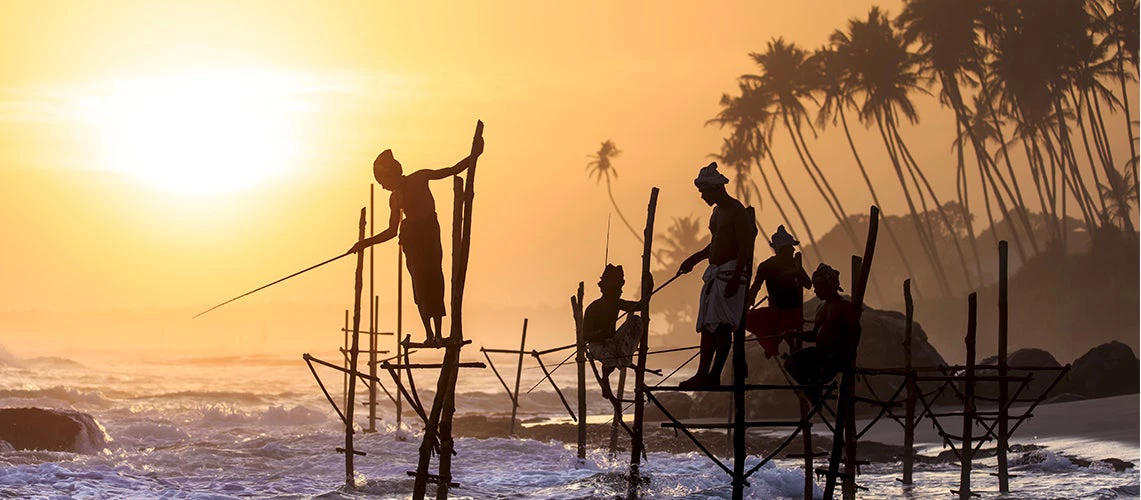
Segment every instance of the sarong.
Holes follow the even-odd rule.
[[[779,346],[782,341],[787,341],[791,347],[793,338],[781,335],[790,332],[799,332],[803,325],[803,308],[783,309],[772,306],[767,306],[755,309],[746,313],[746,330],[754,334],[764,351],[767,359],[779,354]]]
[[[738,327],[741,321],[745,306],[745,302],[748,296],[749,276],[747,271],[741,274],[737,293],[729,298],[725,298],[725,289],[736,269],[736,261],[732,260],[718,266],[710,265],[706,270],[703,276],[704,282],[701,293],[696,326],[698,332],[714,332],[723,326],[727,326],[734,330]]]
[[[587,344],[588,351],[591,358],[601,363],[603,369],[632,367],[632,357],[640,342],[644,324],[640,316],[631,313],[625,322],[618,328],[613,336],[604,340],[594,341]]]
[[[411,278],[414,300],[423,316],[432,317],[441,317],[445,315],[444,296],[444,278],[442,268],[442,251],[438,221],[433,217],[423,217],[414,219],[406,219],[401,223],[399,238],[405,256],[407,268]]]

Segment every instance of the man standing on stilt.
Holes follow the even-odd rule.
[[[700,261],[708,260],[709,264],[704,274],[696,327],[701,337],[699,366],[696,375],[678,385],[685,389],[696,389],[719,385],[721,373],[730,350],[733,333],[740,324],[748,296],[749,276],[753,240],[756,231],[745,207],[724,189],[729,180],[718,171],[715,161],[702,169],[694,182],[706,204],[714,207],[709,226],[711,237],[709,245],[686,259],[680,266],[679,274],[689,273]]]
[[[395,159],[391,150],[385,150],[374,160],[373,169],[375,180],[385,189],[391,191],[389,227],[378,235],[358,241],[348,252],[355,253],[376,244],[385,242],[397,236],[398,232],[412,284],[414,300],[417,305],[426,333],[426,343],[433,344],[442,341],[442,318],[445,314],[444,297],[444,280],[442,268],[442,250],[439,225],[435,209],[435,203],[427,181],[442,179],[460,174],[483,152],[483,137],[477,137],[471,154],[451,167],[435,170],[423,169],[404,176],[401,164]]]

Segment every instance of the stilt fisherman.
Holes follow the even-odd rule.
[[[616,369],[632,367],[632,356],[639,344],[644,327],[643,319],[635,313],[641,306],[641,302],[621,299],[624,282],[623,267],[607,264],[598,283],[601,297],[590,303],[584,311],[583,322],[584,336],[590,357],[602,365],[602,391],[605,398],[613,400],[614,396],[609,383],[610,374]],[[626,320],[619,328],[615,327],[621,311],[628,312]]]
[[[435,202],[429,187],[429,181],[446,178],[463,173],[482,152],[484,144],[482,137],[477,137],[472,154],[450,167],[434,170],[425,168],[404,176],[401,163],[395,159],[391,149],[386,149],[373,162],[374,177],[381,186],[392,193],[389,200],[390,210],[389,227],[375,236],[361,240],[350,249],[350,253],[357,252],[376,244],[386,242],[398,235],[412,283],[414,298],[426,332],[426,344],[438,343],[442,338],[442,317],[446,314],[444,302],[444,279],[442,267],[442,250],[439,225],[435,208]]]

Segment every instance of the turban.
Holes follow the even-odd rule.
[[[822,262],[814,272],[811,278],[813,285],[817,288],[834,289],[838,291],[843,291],[840,284],[840,272]]]
[[[773,249],[785,246],[795,246],[801,243],[788,233],[783,225],[780,225],[775,233],[772,235],[770,244]]]
[[[379,154],[375,160],[373,166],[374,172],[374,176],[378,179],[395,175],[401,175],[402,171],[400,163],[394,157],[391,149],[387,149]]]
[[[727,184],[730,180],[718,171],[716,162],[713,162],[700,170],[699,174],[694,181],[695,186],[700,190],[712,189]]]
[[[624,282],[624,272],[622,266],[618,265],[607,264],[600,278],[599,285],[610,283],[623,284]]]

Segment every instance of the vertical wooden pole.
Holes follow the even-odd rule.
[[[804,427],[802,436],[804,460],[804,491],[803,495],[806,500],[813,499],[814,485],[813,477],[814,473],[814,450],[812,442],[812,431],[811,427]],[[810,409],[808,401],[804,396],[799,399],[799,405],[801,420],[807,420]],[[803,341],[799,337],[794,340],[794,351],[798,351],[803,348]]]
[[[351,346],[349,350],[349,377],[348,400],[344,411],[346,419],[345,432],[345,468],[346,488],[354,488],[354,477],[353,459],[355,454],[353,444],[354,433],[353,422],[357,364],[359,352],[359,335],[361,319],[361,299],[363,283],[364,252],[358,252],[357,259],[354,290],[355,294]],[[365,238],[366,214],[362,207],[359,222],[359,240]]]
[[[972,468],[973,452],[973,431],[975,416],[974,394],[975,386],[976,335],[977,321],[977,293],[971,293],[968,297],[968,327],[966,339],[966,365],[964,385],[963,426],[961,449],[961,469],[960,486],[958,492],[960,499],[966,500],[971,498],[970,476]]]
[[[998,348],[999,401],[997,454],[999,487],[1000,493],[1009,493],[1009,483],[1007,453],[1009,435],[1008,428],[1008,416],[1007,407],[1009,395],[1009,387],[1006,378],[1008,373],[1008,244],[1005,240],[999,242],[999,290],[998,305],[999,309]]]
[[[349,368],[349,362],[348,355],[350,347],[350,335],[351,333],[349,319],[349,311],[347,308],[344,312],[344,324],[343,328],[344,340],[341,356],[343,365],[347,371]],[[343,396],[342,407],[348,404],[348,372],[346,371],[343,376]]]
[[[846,431],[854,439],[854,396],[856,358],[858,354],[859,336],[851,341],[852,352],[848,353],[841,376],[832,449],[830,455],[824,495],[824,500],[831,500],[834,495],[836,480],[840,475],[839,470],[841,454],[846,454],[850,457],[848,462],[853,474],[845,477],[843,482],[842,491],[844,498],[854,498],[855,494],[854,468],[855,462],[855,438],[850,445],[846,447],[845,438]],[[862,312],[863,302],[878,235],[878,224],[879,208],[873,205],[870,210],[869,229],[865,249],[861,263],[857,282],[852,291],[852,302],[857,312],[857,322]]]
[[[403,294],[403,264],[402,259],[403,253],[402,246],[398,244],[397,253],[397,305],[396,318],[395,351],[398,364],[401,357],[403,332],[402,328]],[[401,391],[397,391],[396,398],[396,427],[399,431],[402,427],[402,408],[403,404]],[[399,370],[395,370],[397,382],[400,383],[401,375]]]
[[[375,271],[374,260],[375,247],[369,247],[369,295],[372,299],[369,304],[369,372],[370,378],[369,382],[368,419],[368,427],[365,432],[376,432],[377,386],[377,366],[378,336],[374,333],[378,331],[378,300],[374,290]],[[375,185],[370,182],[369,211],[369,236],[375,235]]]
[[[519,404],[521,373],[523,362],[528,322],[528,318],[524,318],[521,339],[517,368],[517,371],[513,396],[512,414],[510,424],[509,435],[515,435],[515,427],[517,415],[517,411]]]
[[[576,355],[578,388],[577,389],[578,406],[577,439],[577,457],[581,460],[586,458],[587,409],[586,392],[586,350],[583,327],[583,318],[584,282],[579,282],[576,295],[571,298],[572,308],[576,329]]]
[[[641,311],[643,327],[639,344],[637,366],[634,373],[635,380],[634,391],[634,421],[631,440],[631,462],[627,498],[637,498],[641,481],[640,470],[640,460],[644,451],[643,432],[643,422],[645,410],[645,371],[648,352],[649,296],[653,288],[650,276],[650,267],[652,256],[653,231],[656,212],[656,206],[659,189],[655,187],[651,190],[646,224],[643,237],[644,241],[641,278]]]
[[[903,345],[904,350],[906,395],[904,430],[903,474],[902,483],[906,485],[912,484],[914,461],[914,436],[916,424],[915,417],[918,389],[913,368],[913,346],[912,342],[914,305],[911,290],[911,279],[906,279],[903,284],[906,324]]]
[[[743,499],[746,482],[745,473],[745,461],[747,457],[746,442],[746,419],[745,390],[747,367],[744,339],[747,333],[745,329],[745,316],[748,310],[747,303],[742,309],[741,317],[733,334],[732,357],[733,392],[733,454],[734,462],[732,484],[732,496],[734,500]],[[739,287],[738,296],[730,300],[746,301],[749,279],[753,266],[751,249],[747,261],[744,265],[745,273],[745,287]],[[753,207],[747,207],[747,214],[750,227],[755,227],[755,211]],[[738,243],[747,245],[749,249],[753,248],[755,242],[751,240]]]

